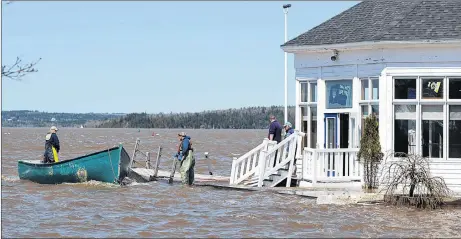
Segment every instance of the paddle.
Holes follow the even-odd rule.
[[[169,184],[172,184],[173,182],[174,175],[176,170],[176,166],[178,161],[174,156],[173,158],[173,162],[172,169],[169,180],[168,181]]]

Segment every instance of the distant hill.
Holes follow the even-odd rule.
[[[280,122],[283,123],[284,115],[284,106],[271,106],[269,107],[249,107],[237,109],[231,109],[199,112],[195,113],[171,113],[167,114],[161,113],[156,114],[136,113],[132,113],[116,119],[111,119],[96,126],[99,128],[184,128],[227,129],[231,128],[240,129],[264,129],[268,127],[269,122],[268,118],[270,114],[275,115]],[[288,108],[288,120],[294,124],[295,109],[293,105]]]
[[[55,125],[59,127],[80,127],[82,124],[85,127],[94,127],[104,121],[116,118],[119,118],[126,114],[120,113],[111,113],[113,114],[105,113],[56,113],[44,112],[25,110],[17,110],[13,111],[2,111],[2,127],[50,127],[51,125]]]

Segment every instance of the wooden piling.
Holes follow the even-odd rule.
[[[168,181],[169,184],[173,183],[173,180],[176,169],[177,164],[178,160],[175,158],[173,158],[173,161],[172,170],[170,174],[170,177]]]
[[[162,148],[160,145],[157,153],[157,156],[155,165],[154,174],[154,175],[152,176],[157,177],[160,163],[160,160]]]
[[[150,152],[146,152],[146,168],[149,169],[151,168],[150,156]]]
[[[208,157],[208,152],[206,152],[204,153],[205,157],[206,161],[207,161],[208,169],[210,175],[213,175],[211,167],[211,162],[209,158]]]
[[[133,164],[136,154],[137,153],[140,140],[141,139],[137,138],[134,149],[132,157],[130,161],[130,169],[133,165]]]

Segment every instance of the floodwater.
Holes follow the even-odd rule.
[[[222,190],[209,187],[185,187],[179,184],[168,185],[166,181],[120,186],[95,182],[55,185],[41,185],[18,179],[17,161],[21,159],[39,159],[43,152],[46,128],[2,128],[2,184],[1,223],[2,237],[171,237],[368,237],[461,237],[461,209],[447,209],[428,212],[404,208],[397,208],[381,205],[316,205],[314,200],[298,196],[277,194],[269,192],[257,192]],[[60,159],[66,159],[105,149],[123,143],[131,155],[136,138],[140,138],[142,147],[155,154],[160,144],[163,148],[161,168],[168,170],[175,147],[178,130],[152,129],[99,129],[62,128],[58,133],[61,144]],[[196,173],[207,173],[208,169],[203,159],[203,152],[209,152],[215,175],[229,176],[232,157],[245,153],[262,141],[266,134],[266,130],[187,130],[193,141],[197,156]]]

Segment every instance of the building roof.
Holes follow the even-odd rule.
[[[359,3],[319,25],[291,40],[281,46],[307,46],[351,43],[366,42],[393,41],[414,41],[437,40],[457,40],[461,39],[461,1],[454,0],[366,0]]]

